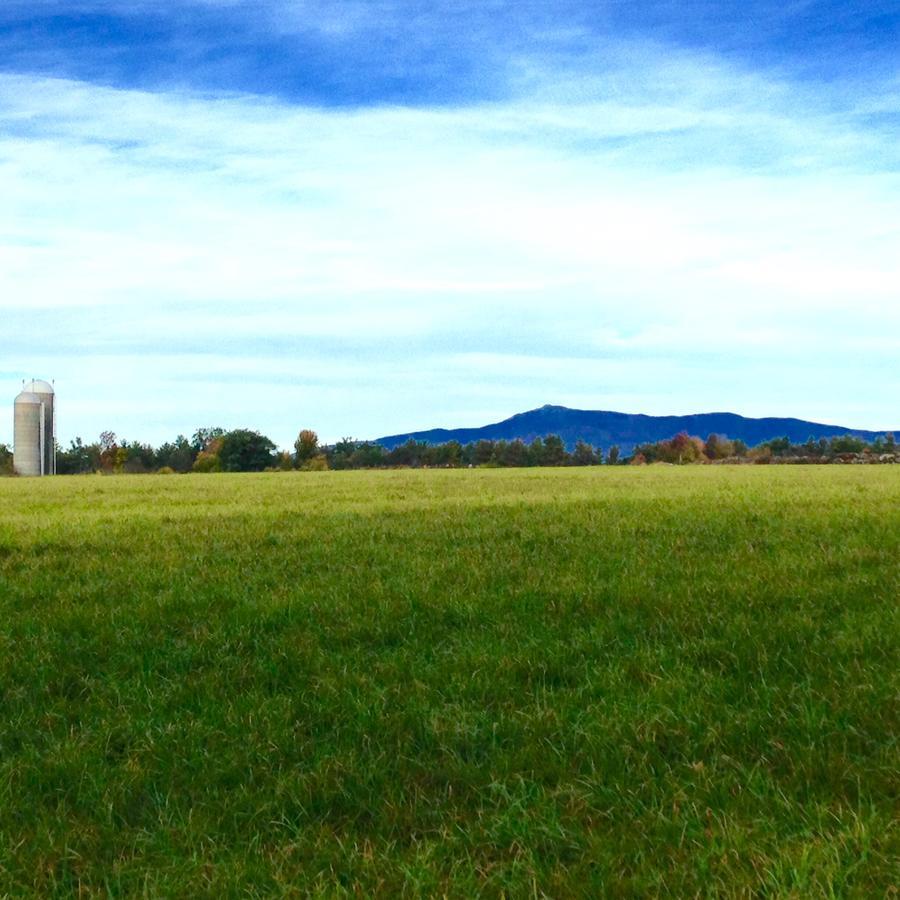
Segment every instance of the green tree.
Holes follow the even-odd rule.
[[[602,455],[599,451],[595,451],[594,447],[583,440],[579,440],[576,444],[572,456],[572,464],[578,466],[589,466],[597,464]]]
[[[186,472],[190,471],[196,456],[190,443],[184,435],[178,435],[174,442],[167,442],[158,448],[155,455],[155,464],[157,468],[170,468],[176,472]]]
[[[383,467],[387,465],[385,449],[380,445],[368,442],[364,442],[357,447],[352,453],[350,457],[350,466],[355,469]]]
[[[442,467],[453,468],[457,467],[461,464],[462,456],[462,447],[458,441],[450,441],[442,444],[435,445],[430,448],[430,465]]]
[[[318,436],[315,431],[308,429],[304,429],[299,434],[294,444],[294,462],[296,467],[301,467],[319,454]]]
[[[208,427],[206,428],[199,428],[192,437],[191,446],[195,455],[207,449],[211,442],[224,436],[226,432],[223,428],[217,427]]]
[[[275,446],[272,441],[258,432],[246,429],[238,429],[224,434],[218,455],[223,471],[230,472],[242,472],[261,471],[273,465]]]
[[[791,443],[789,437],[781,437],[768,441],[767,445],[774,456],[784,456],[789,454],[791,450]]]
[[[387,455],[387,462],[389,466],[395,466],[408,467],[417,466],[422,450],[417,442],[412,439],[408,439],[405,443],[398,445],[389,451]]]
[[[337,469],[347,469],[352,467],[352,458],[359,445],[352,437],[345,437],[327,449],[325,453],[330,468]]]
[[[137,474],[149,472],[156,468],[156,452],[152,446],[135,442],[123,442],[120,452],[122,459],[119,470],[128,474]]]
[[[474,465],[485,465],[492,461],[494,453],[494,441],[483,439],[477,442],[474,447],[472,457],[472,461]]]
[[[525,443],[520,439],[515,439],[506,443],[502,457],[497,461],[502,465],[512,467],[526,467],[529,463],[529,450]]]
[[[539,437],[535,437],[528,447],[529,466],[542,466],[544,462],[545,451],[543,438]]]
[[[59,449],[57,453],[57,474],[86,474],[96,471],[100,466],[100,459],[101,449],[99,444],[85,445],[80,437],[76,437],[71,443],[67,450]]]
[[[14,471],[13,466],[13,453],[6,444],[0,444],[0,476],[7,476],[12,475]]]
[[[544,452],[543,465],[548,466],[560,466],[567,465],[570,461],[569,455],[566,451],[565,445],[561,437],[555,434],[550,434],[545,437],[544,442]]]
[[[662,459],[663,442],[649,443],[637,445],[634,449],[632,456],[632,462],[639,457],[642,462],[634,464],[647,464],[655,462]]]
[[[609,465],[617,465],[620,457],[620,449],[618,445],[612,445],[607,454],[606,463]]]
[[[845,454],[862,453],[866,448],[866,443],[861,439],[852,435],[844,435],[831,439],[830,446],[832,454]]]

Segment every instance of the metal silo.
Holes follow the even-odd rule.
[[[52,386],[44,381],[32,381],[15,400],[14,411],[14,468],[17,473],[24,476],[35,476],[55,474],[55,428],[54,391]]]
[[[14,469],[21,476],[38,476],[42,474],[42,449],[41,433],[43,406],[39,397],[31,392],[21,392],[16,399],[14,406]]]
[[[24,386],[24,391],[36,395],[42,404],[42,431],[41,436],[42,458],[42,470],[40,474],[48,475],[55,474],[56,468],[55,415],[55,394],[53,386],[48,382],[40,380],[34,380]]]

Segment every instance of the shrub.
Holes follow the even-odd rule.
[[[301,467],[305,471],[327,471],[329,468],[327,457],[323,454],[319,454],[308,461]]]
[[[830,445],[831,452],[834,454],[847,454],[852,453],[856,454],[861,453],[867,448],[866,442],[852,435],[843,435],[843,436],[832,438]]]
[[[10,476],[14,474],[13,463],[13,453],[6,444],[0,444],[0,476]]]
[[[223,440],[222,438],[214,438],[206,446],[206,448],[199,453],[192,467],[193,471],[201,473],[206,473],[219,472],[223,471],[222,464],[219,455]]]

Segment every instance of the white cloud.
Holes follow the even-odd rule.
[[[647,408],[675,404],[666,371],[694,369],[690,354],[714,349],[705,378],[686,379],[681,407],[734,407],[754,402],[745,382],[756,358],[768,366],[789,347],[804,365],[855,352],[843,381],[863,386],[896,350],[900,324],[900,181],[881,135],[860,125],[857,109],[824,109],[799,89],[686,57],[661,62],[649,54],[611,81],[584,74],[580,91],[532,79],[532,94],[507,103],[441,110],[380,108],[349,111],[300,109],[257,97],[205,97],[112,90],[63,81],[0,75],[0,314],[17,329],[0,331],[5,371],[28,373],[45,364],[78,395],[85,434],[116,410],[122,431],[156,440],[169,434],[179,397],[153,393],[160,373],[203,371],[208,384],[251,375],[298,384],[315,368],[318,394],[303,393],[303,408],[316,411],[323,434],[371,434],[411,428],[417,420],[458,422],[465,410],[491,407],[476,398],[483,379],[504,374],[529,382],[518,391],[490,384],[492,394],[533,406],[565,395],[607,408],[630,397]],[[278,433],[281,402],[232,387],[202,394],[211,420],[228,414]],[[41,359],[42,331],[35,326],[30,352],[24,308],[87,318],[61,355]],[[777,368],[793,387],[766,380],[765,413],[794,412],[823,401],[790,361]],[[834,417],[880,426],[894,407],[880,396],[861,404],[836,388]],[[107,368],[116,365],[117,393],[160,410],[151,433],[138,433],[148,419],[111,402]],[[266,341],[296,343],[303,366],[259,355]],[[165,352],[178,341],[208,345],[192,357]],[[737,374],[726,379],[709,378],[732,352]],[[348,371],[361,379],[352,406],[344,378]],[[466,354],[458,346],[467,340],[483,349]],[[361,344],[367,351],[360,371],[354,360]],[[616,360],[589,360],[591,354],[616,353]],[[543,339],[556,355],[534,349]]]

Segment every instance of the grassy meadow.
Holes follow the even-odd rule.
[[[900,466],[794,466],[345,472],[0,480],[0,895],[209,896],[891,896],[900,889],[898,674],[900,670]]]

